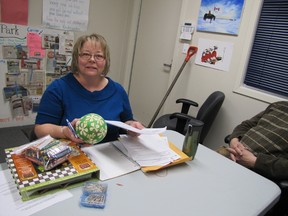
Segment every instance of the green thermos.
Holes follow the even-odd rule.
[[[184,141],[182,150],[187,156],[192,157],[192,161],[195,157],[195,156],[198,146],[198,144],[202,128],[203,128],[204,123],[201,121],[197,120],[193,120],[193,125],[189,123],[188,122],[188,126]]]

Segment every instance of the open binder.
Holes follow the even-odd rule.
[[[155,171],[178,164],[183,163],[192,159],[193,158],[189,157],[176,147],[173,143],[169,142],[169,147],[180,156],[180,158],[164,166],[148,166],[142,167],[137,164],[132,158],[128,156],[128,152],[120,141],[114,141],[83,148],[82,149],[100,169],[100,174],[99,179],[102,181],[117,177],[136,171],[140,169],[144,172],[148,172]]]
[[[170,163],[166,165],[160,166],[140,166],[140,169],[144,172],[156,171],[157,170],[172,166],[192,160],[192,159],[193,158],[188,156],[184,153],[170,141],[168,139],[169,147],[169,148],[177,154],[179,155],[179,158]],[[128,155],[128,153],[123,144],[119,141],[115,142],[113,142],[113,145],[126,156],[129,160],[135,162],[133,163],[137,163]]]
[[[178,157],[181,157],[168,164],[161,166],[140,166],[141,170],[144,172],[154,171],[167,167],[175,165],[181,163],[191,160],[192,160],[192,157],[187,156],[187,155],[177,148],[174,144],[169,141],[168,141],[170,149],[180,156]],[[143,135],[149,135],[158,134],[162,137],[161,133],[166,130],[166,126],[165,128],[148,128],[140,130],[132,127],[122,122],[116,121],[110,121],[106,120],[107,123],[121,128],[126,130],[130,130]],[[135,161],[129,156],[128,152],[124,146],[121,142],[121,136],[120,139],[120,143],[119,141],[115,142],[112,142],[114,146],[115,146],[131,161],[135,163]],[[193,49],[189,50],[189,51],[187,55],[191,55],[191,53]]]

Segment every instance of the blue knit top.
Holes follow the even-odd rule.
[[[107,77],[108,83],[106,87],[100,91],[91,92],[85,89],[71,73],[69,73],[61,78],[54,81],[48,86],[41,99],[35,124],[41,124],[48,123],[66,126],[66,117],[70,122],[75,118],[80,118],[89,113],[95,113],[100,115],[106,120],[115,120],[125,122],[129,120],[133,120],[133,116],[127,93],[123,87],[118,83]],[[119,135],[119,128],[109,125],[108,126],[108,131],[106,137],[102,142],[106,142],[117,139]]]

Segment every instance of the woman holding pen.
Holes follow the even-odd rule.
[[[106,76],[110,68],[110,54],[108,45],[104,37],[98,34],[83,35],[77,40],[73,48],[71,68],[71,72],[61,78],[56,80],[49,85],[43,95],[40,103],[38,113],[35,122],[35,127],[34,131],[37,137],[39,138],[49,134],[55,138],[64,138],[69,139],[77,143],[82,143],[83,141],[75,136],[67,124],[66,119],[71,121],[71,126],[75,127],[76,122],[83,116],[89,113],[95,113],[101,116],[106,120],[114,120],[123,122],[139,129],[145,128],[142,124],[134,120],[128,96],[123,87],[118,83]],[[118,139],[120,129],[109,124],[107,134],[102,142],[106,142]],[[132,135],[138,135],[134,133],[129,133]]]

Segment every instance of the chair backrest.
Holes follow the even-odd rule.
[[[210,129],[212,124],[214,121],[222,105],[225,98],[225,96],[223,92],[219,91],[215,91],[207,98],[200,108],[197,114],[197,119],[202,121],[204,124],[201,134],[199,142],[203,144],[204,140]]]

